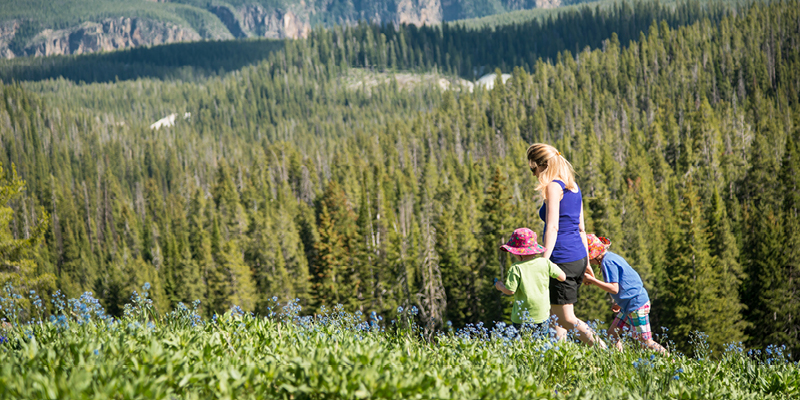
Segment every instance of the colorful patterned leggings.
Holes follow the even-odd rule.
[[[630,330],[632,335],[640,340],[646,341],[652,339],[652,334],[649,320],[650,302],[648,301],[645,305],[634,311],[627,314],[627,315],[621,312],[616,315],[611,325],[611,328],[618,327],[621,331]]]

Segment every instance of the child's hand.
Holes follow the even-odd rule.
[[[621,311],[621,307],[617,304],[614,304],[611,309],[613,313],[619,313]]]
[[[584,280],[583,280],[585,285],[590,285],[594,283],[595,283],[596,279],[594,276],[594,275],[587,273],[589,272],[584,272]]]

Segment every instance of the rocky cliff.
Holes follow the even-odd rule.
[[[396,17],[395,22],[402,24],[425,25],[437,24],[442,22],[442,5],[440,0],[400,0],[397,5]]]
[[[138,18],[130,18],[120,17],[104,19],[100,22],[86,22],[73,28],[58,30],[45,29],[35,36],[15,53],[8,45],[13,39],[20,24],[15,21],[10,21],[0,24],[0,55],[7,58],[11,58],[19,56],[43,56],[61,54],[79,54],[118,49],[136,46],[200,40],[200,35],[193,30],[157,21]]]
[[[13,58],[15,55],[10,48],[10,46],[16,34],[19,29],[19,24],[15,19],[10,21],[6,21],[0,22],[0,57],[7,58]]]
[[[371,22],[422,25],[438,24],[445,20],[468,17],[487,12],[472,0],[376,0],[358,5],[351,1],[339,0],[288,0],[284,9],[266,6],[259,0],[246,0],[238,8],[222,2],[216,3],[209,2],[206,9],[192,8],[184,3],[181,10],[194,10],[192,15],[206,16],[223,31],[213,33],[194,18],[194,29],[187,23],[180,25],[151,19],[122,17],[108,18],[98,22],[85,22],[77,26],[59,30],[40,29],[35,21],[26,20],[22,21],[14,20],[0,21],[0,57],[37,56],[64,54],[78,54],[111,50],[135,46],[210,39],[261,37],[277,39],[306,37],[310,33],[312,20],[325,24],[340,23],[353,23],[365,19]],[[537,7],[548,8],[559,6],[563,0],[497,0],[492,9],[496,12]],[[168,4],[171,0],[151,0]]]
[[[311,26],[308,21],[301,20],[296,14],[291,11],[273,10],[268,10],[257,4],[243,6],[240,10],[241,22],[242,30],[248,32],[250,37],[263,37],[277,39],[306,37],[311,30]]]

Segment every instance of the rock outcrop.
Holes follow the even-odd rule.
[[[11,43],[14,38],[16,33],[19,28],[19,23],[15,20],[6,21],[0,22],[0,57],[7,58],[12,58],[16,57],[9,47]]]
[[[397,5],[396,18],[396,22],[400,24],[427,25],[437,24],[442,22],[442,5],[440,0],[400,0]]]
[[[245,5],[241,10],[241,18],[243,30],[250,33],[250,36],[271,38],[275,39],[292,38],[300,38],[305,37],[311,32],[311,27],[308,21],[304,21],[299,18],[292,11],[268,10],[257,4]]]
[[[142,45],[150,45],[177,42],[195,41],[201,39],[200,35],[193,30],[146,19],[121,17],[105,19],[101,22],[86,22],[74,28],[59,30],[46,29],[34,37],[23,49],[23,54],[13,54],[7,45],[0,49],[0,53],[7,58],[15,56],[27,55],[42,56],[62,54],[79,54],[118,49]],[[14,33],[0,28],[0,36],[13,38]],[[0,45],[5,42],[4,38],[0,40]]]
[[[535,0],[536,8],[545,8],[543,9],[552,8],[556,8],[560,6],[561,6],[562,2],[561,0]]]
[[[200,15],[210,11],[219,21],[212,22],[217,26],[211,30],[203,28],[208,21],[195,22],[194,28],[150,19],[121,17],[108,18],[98,22],[87,22],[67,29],[38,31],[34,21],[0,21],[0,57],[9,58],[20,56],[40,56],[66,54],[79,54],[138,46],[209,39],[259,37],[278,39],[307,37],[312,28],[310,20],[319,20],[319,16],[326,15],[326,23],[354,23],[364,19],[378,23],[392,22],[396,24],[428,25],[439,24],[445,19],[462,18],[475,10],[466,11],[464,0],[396,0],[392,2],[377,2],[357,8],[354,3],[341,0],[311,1],[300,0],[286,2],[285,9],[265,6],[255,1],[245,1],[239,6],[222,3],[207,3],[206,8],[197,11]],[[560,6],[563,0],[500,0],[503,9],[551,8]],[[227,32],[217,32],[223,29],[219,22],[227,28]],[[149,0],[160,3],[170,0]]]
[[[235,14],[236,10],[232,10],[225,6],[213,6],[208,10],[217,16],[235,38],[244,38],[248,36],[243,30],[240,23],[240,19]]]

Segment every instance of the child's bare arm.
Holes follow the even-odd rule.
[[[559,280],[557,281],[564,282],[566,279],[566,275],[562,270],[556,279]]]
[[[593,276],[592,276],[585,272],[584,276],[584,280],[591,284],[593,284],[599,287],[605,291],[609,293],[616,294],[619,292],[619,285],[617,282],[609,283],[604,282],[599,280]]]
[[[514,295],[515,292],[507,289],[503,282],[498,280],[495,284],[496,289],[507,295]]]

